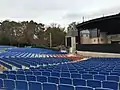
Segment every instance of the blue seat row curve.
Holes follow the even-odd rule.
[[[46,82],[44,83],[32,81],[26,82],[28,81],[20,80],[16,80],[16,81],[8,79],[2,80],[0,78],[0,87],[6,89],[11,90],[15,89],[13,90],[67,90],[65,89],[70,90],[118,90],[118,89],[115,83],[113,82],[105,82],[103,83],[103,87],[100,87],[100,85],[95,83],[94,85],[94,89],[93,87],[91,87],[92,85],[90,84],[94,82],[88,83],[89,84],[91,85],[89,86],[82,86],[80,85],[76,86],[65,84],[58,84]],[[97,89],[96,86],[99,86]]]
[[[54,90],[62,90],[66,89],[71,90],[84,90],[85,87],[85,90],[119,90],[120,72],[120,59],[118,58],[91,58],[87,60],[83,61],[71,62],[69,62],[69,60],[64,61],[64,58],[61,59],[53,60],[52,63],[60,62],[62,62],[57,65],[50,65],[35,67],[30,67],[30,69],[19,69],[15,71],[3,71],[3,77],[1,73],[0,77],[2,78],[1,83],[3,80],[3,85],[2,83],[1,87],[5,88],[5,84],[4,80],[12,80],[12,82],[14,82],[13,88],[14,87],[18,90],[17,85],[20,87],[16,82],[21,80],[23,80],[23,82],[27,82],[27,88],[30,88],[29,82],[33,82],[40,83],[42,87],[42,89],[47,90],[48,90],[48,87]],[[24,60],[26,58],[20,58],[19,61],[22,59],[28,63],[29,64],[30,64],[32,60],[35,63],[31,64],[33,65],[36,63],[42,63],[49,64],[49,63],[51,59],[49,58],[41,59],[39,62],[39,59],[32,58]],[[14,58],[10,59],[14,61],[15,58],[13,59]],[[43,84],[48,84],[46,85]],[[45,62],[43,61],[47,61]],[[19,83],[21,82],[17,82]],[[22,83],[21,85],[23,85]],[[43,87],[47,87],[45,88]],[[50,60],[47,60],[48,59]],[[66,63],[63,63],[64,62]],[[55,89],[56,88],[58,89]]]

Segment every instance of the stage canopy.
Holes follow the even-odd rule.
[[[118,14],[105,17],[98,18],[94,19],[81,23],[76,26],[79,31],[81,30],[90,29],[96,29],[94,28],[100,29],[101,32],[107,32],[107,34],[120,34],[120,13]]]

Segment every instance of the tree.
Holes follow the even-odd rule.
[[[52,40],[52,46],[54,47],[62,45],[64,45],[64,42],[66,33],[64,32],[64,28],[62,28],[58,26],[54,26],[56,25],[48,27],[46,31],[45,30],[45,34],[47,39],[48,44],[47,42],[48,46],[50,42],[50,37],[49,36],[51,32]]]
[[[24,46],[25,45],[40,45],[44,46],[43,45],[48,47],[50,43],[50,32],[52,35],[52,44],[55,48],[57,46],[65,44],[64,43],[64,38],[66,34],[64,31],[65,29],[60,27],[60,25],[56,24],[55,23],[50,25],[49,27],[45,28],[45,24],[41,23],[37,23],[32,20],[30,21],[15,22],[15,21],[6,20],[0,23],[0,44],[9,45],[16,45],[16,46],[20,45]]]

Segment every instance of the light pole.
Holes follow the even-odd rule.
[[[50,32],[50,48],[52,48],[52,36]]]

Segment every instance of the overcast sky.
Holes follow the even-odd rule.
[[[85,16],[85,20],[88,20],[92,18],[100,17],[104,14],[105,15],[115,14],[120,12],[120,0],[0,0],[0,20],[4,20],[7,19],[19,21],[26,20],[33,20],[38,22],[42,22],[46,24],[55,23],[57,23],[65,26],[66,25],[74,21],[80,22],[82,21],[82,17]]]

